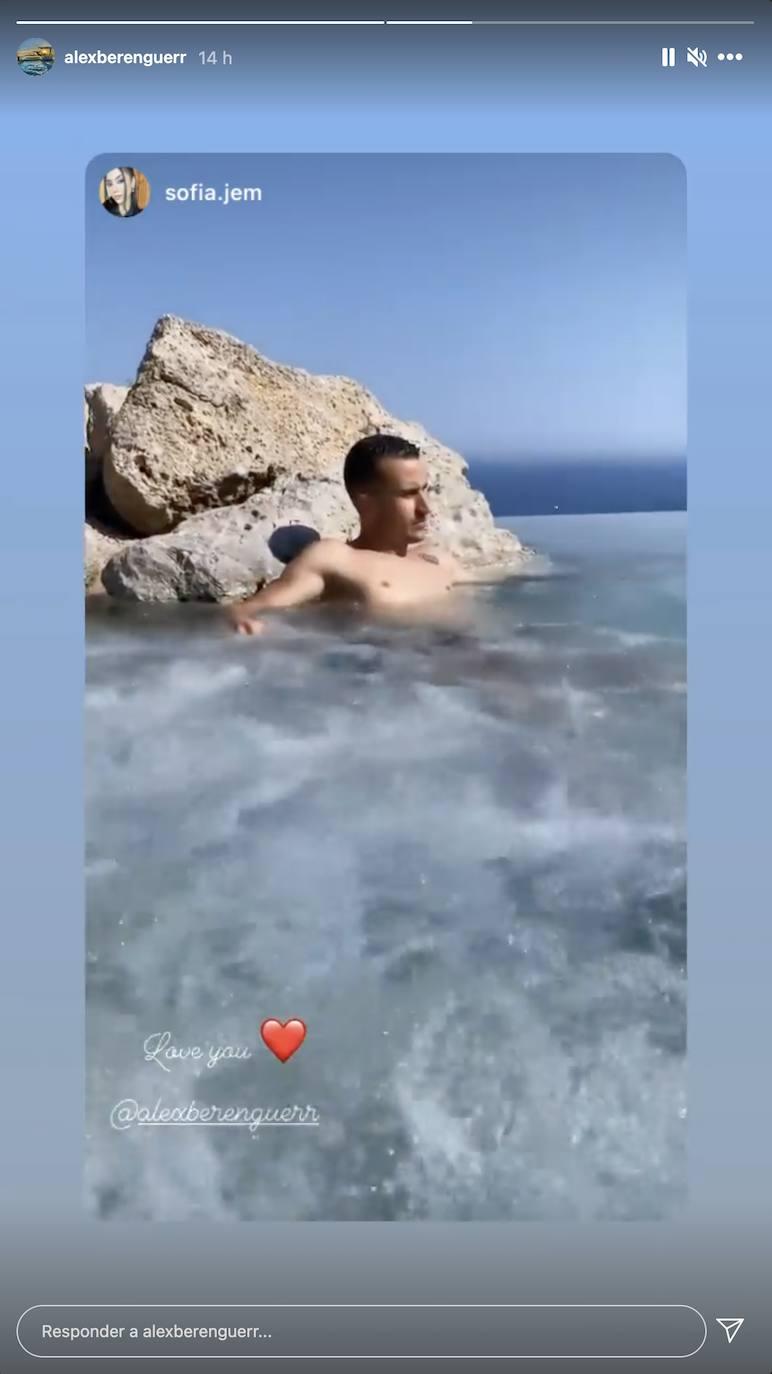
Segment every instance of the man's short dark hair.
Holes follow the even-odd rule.
[[[420,450],[417,445],[397,435],[377,433],[359,440],[349,451],[344,462],[343,481],[349,494],[371,485],[377,476],[377,463],[384,458],[399,457],[412,459],[420,457]]]

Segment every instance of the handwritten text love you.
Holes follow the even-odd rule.
[[[144,1058],[146,1062],[155,1062],[164,1072],[171,1073],[175,1064],[191,1062],[198,1062],[202,1068],[212,1069],[222,1062],[237,1060],[246,1060],[252,1057],[252,1049],[244,1046],[216,1045],[211,1043],[205,1046],[175,1044],[170,1030],[149,1035],[144,1042]]]

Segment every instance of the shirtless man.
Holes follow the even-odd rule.
[[[284,609],[319,599],[342,598],[354,601],[371,610],[402,608],[446,596],[455,583],[470,580],[451,556],[422,547],[429,510],[426,499],[428,471],[417,446],[395,435],[377,434],[358,441],[349,452],[344,463],[344,484],[360,518],[361,533],[348,543],[333,539],[319,539],[306,546],[279,578],[247,600],[228,608],[228,615],[237,633],[258,635],[265,627],[258,615],[264,610]]]

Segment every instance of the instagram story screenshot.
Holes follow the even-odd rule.
[[[52,1359],[72,1369],[229,1368],[232,1359],[279,1369],[405,1361],[462,1369],[496,1359],[527,1369],[772,1371],[772,914],[769,896],[772,633],[770,266],[772,0],[515,0],[271,3],[11,6],[3,3],[5,489],[0,506],[3,628],[0,1237],[0,1371],[15,1374]]]

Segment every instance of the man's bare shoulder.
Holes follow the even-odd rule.
[[[319,538],[308,544],[293,561],[294,565],[323,574],[330,574],[341,571],[345,567],[350,565],[353,550],[342,540],[330,538]]]

